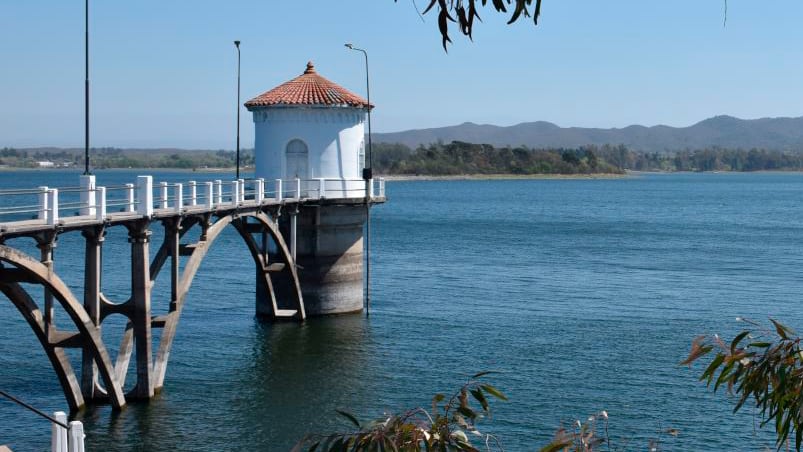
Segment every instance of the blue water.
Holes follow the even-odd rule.
[[[254,319],[254,276],[249,252],[232,230],[217,242],[199,271],[182,315],[162,394],[150,403],[132,405],[118,415],[103,406],[83,414],[89,450],[286,450],[306,433],[346,428],[332,410],[345,407],[364,419],[415,406],[428,406],[432,393],[456,389],[470,373],[499,370],[491,379],[511,400],[493,404],[494,415],[480,430],[498,435],[507,450],[534,450],[549,441],[556,428],[604,409],[609,413],[611,439],[628,450],[644,450],[648,439],[671,427],[679,429],[679,436],[660,435],[664,450],[758,450],[775,444],[772,429],[757,430],[759,418],[751,408],[731,415],[732,401],[723,394],[710,394],[696,378],[702,369],[679,366],[694,335],[718,332],[731,337],[740,327],[737,315],[765,321],[770,315],[798,328],[803,324],[801,265],[803,261],[803,174],[651,174],[612,180],[423,181],[388,182],[389,203],[373,209],[372,315],[308,320],[305,324],[263,324]],[[42,349],[12,304],[0,302],[0,387],[48,411],[67,408]],[[0,441],[18,450],[46,450],[49,424],[5,401],[0,401]],[[127,296],[127,245],[124,231],[114,229],[107,240],[104,291],[117,300]],[[57,269],[76,292],[81,292],[81,237],[67,233],[59,241]],[[0,188],[21,185],[75,185],[75,174],[52,172],[0,173]],[[100,184],[125,183],[137,174],[119,170],[98,174]],[[104,339],[115,350],[121,324],[110,317],[104,324]],[[156,180],[215,179],[220,175],[162,172]],[[154,306],[166,306],[165,282],[160,280],[154,293]]]

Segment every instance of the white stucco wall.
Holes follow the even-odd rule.
[[[364,193],[358,193],[350,186],[361,187],[360,183],[346,185],[334,180],[358,179],[362,177],[359,158],[360,148],[365,136],[364,126],[365,116],[364,110],[356,108],[332,107],[297,107],[270,107],[254,109],[252,113],[255,124],[255,177],[269,180],[291,178],[295,175],[287,175],[286,149],[289,142],[295,139],[300,139],[307,145],[308,153],[307,179],[327,179],[327,192],[338,186],[345,188],[339,197],[362,197]],[[317,184],[306,183],[305,189],[317,188]]]

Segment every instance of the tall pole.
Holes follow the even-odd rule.
[[[363,169],[363,179],[368,180],[372,179],[372,144],[371,121],[371,110],[372,108],[370,100],[370,93],[369,70],[368,56],[367,52],[363,49],[355,47],[352,44],[348,43],[344,46],[352,50],[359,51],[363,53],[365,60],[366,81],[367,107],[366,105],[368,122],[368,167]]]
[[[240,177],[240,46],[240,41],[235,39],[234,43],[237,49],[238,60],[237,69],[237,122],[236,145],[236,178],[239,179]]]
[[[88,14],[89,6],[89,0],[85,0],[85,168],[84,175],[90,175],[89,164],[89,29],[88,25],[89,13]]]
[[[366,213],[366,242],[365,246],[366,252],[366,296],[365,300],[366,310],[366,316],[370,316],[370,286],[371,278],[370,279],[371,232],[370,205],[371,201],[370,197],[369,184],[372,184],[372,144],[371,121],[370,87],[369,76],[369,68],[367,52],[363,49],[355,47],[350,43],[344,45],[351,50],[359,51],[363,53],[365,60],[367,105],[368,129],[368,163],[366,168],[363,168],[363,178],[366,183],[365,203]]]

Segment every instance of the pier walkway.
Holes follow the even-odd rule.
[[[120,409],[131,399],[149,399],[162,388],[173,339],[188,290],[206,252],[225,227],[232,225],[243,239],[255,263],[258,293],[265,295],[256,300],[257,315],[273,319],[304,320],[306,316],[296,260],[297,220],[300,207],[340,205],[369,207],[385,201],[385,180],[338,179],[246,180],[154,184],[152,176],[140,176],[132,183],[116,186],[96,186],[94,176],[80,176],[78,187],[41,187],[0,191],[0,290],[20,312],[38,338],[53,367],[72,411],[91,403],[110,403]],[[102,291],[103,245],[108,228],[126,227],[131,250],[131,296],[125,300],[109,300]],[[59,235],[79,231],[85,241],[84,254],[59,256],[59,260],[83,261],[83,293],[76,294],[60,279],[54,251]],[[101,326],[105,317],[119,314],[128,319],[114,360],[102,338]],[[169,274],[171,294],[167,306],[151,307],[151,289],[160,272]],[[29,255],[17,244],[26,239],[34,239],[40,256]],[[164,236],[160,246],[151,254],[154,226],[160,226]],[[72,364],[66,348],[81,349],[80,362]],[[136,374],[131,387],[125,388],[131,357]],[[125,256],[106,256],[118,260]]]

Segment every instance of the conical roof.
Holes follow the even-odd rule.
[[[295,105],[304,106],[334,106],[364,108],[368,106],[368,102],[359,96],[319,75],[316,71],[312,62],[310,60],[303,74],[256,97],[248,101],[243,105],[250,110],[254,108],[276,106],[291,106]]]

